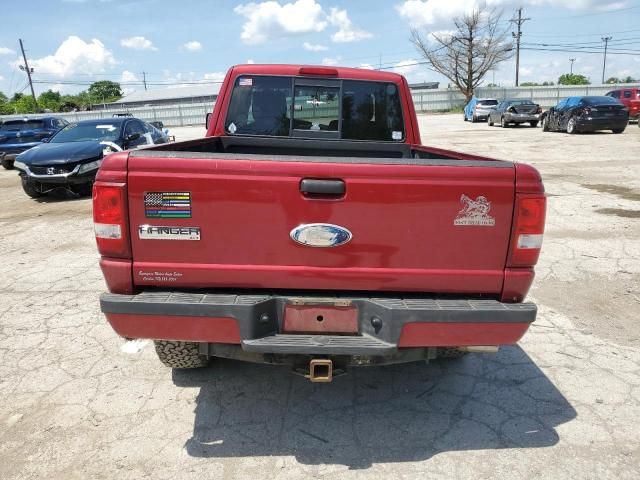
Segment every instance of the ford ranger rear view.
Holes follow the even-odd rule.
[[[101,266],[109,292],[101,295],[101,309],[116,332],[127,339],[153,339],[161,362],[173,368],[203,367],[213,356],[293,366],[314,381],[330,381],[333,375],[351,366],[428,360],[473,351],[494,351],[501,345],[516,343],[536,318],[536,305],[523,301],[532,282],[544,231],[546,199],[539,173],[531,166],[423,146],[407,80],[397,74],[362,69],[284,65],[243,65],[230,68],[223,83],[204,138],[111,154],[103,160],[93,191],[94,221]]]

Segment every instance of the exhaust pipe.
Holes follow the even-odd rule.
[[[309,374],[307,378],[312,382],[319,382],[327,383],[332,381],[333,375],[333,365],[332,360],[328,359],[312,359],[309,364]]]

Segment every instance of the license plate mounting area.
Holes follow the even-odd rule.
[[[327,334],[358,335],[358,309],[350,300],[320,299],[314,298],[312,299],[293,299],[286,304],[284,310],[283,333]]]

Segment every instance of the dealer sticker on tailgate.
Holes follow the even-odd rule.
[[[489,214],[491,207],[491,203],[485,196],[478,196],[475,200],[464,194],[462,194],[460,200],[462,207],[454,220],[454,225],[459,226],[495,226],[495,218]]]

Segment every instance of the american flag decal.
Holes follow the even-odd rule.
[[[191,192],[147,192],[144,194],[145,216],[148,218],[191,218]]]

